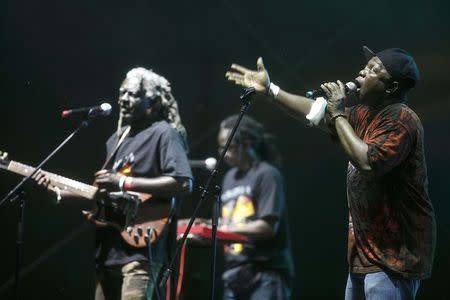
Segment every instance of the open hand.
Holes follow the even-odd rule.
[[[260,56],[257,61],[257,70],[250,70],[244,67],[237,64],[232,64],[230,71],[226,72],[225,77],[230,81],[232,81],[236,84],[246,88],[250,87],[254,87],[257,92],[266,94],[268,90],[270,83],[270,79],[267,71],[264,66],[263,61]]]

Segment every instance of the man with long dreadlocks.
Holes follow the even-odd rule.
[[[224,300],[239,299],[288,299],[290,295],[290,282],[294,274],[289,235],[287,224],[287,213],[282,176],[276,167],[280,162],[280,156],[261,124],[248,116],[244,116],[225,156],[225,160],[231,168],[224,177],[221,196],[222,206],[221,230],[241,234],[247,236],[251,242],[244,244],[233,244],[225,246],[225,271],[223,275],[224,287]],[[238,116],[234,115],[222,121],[218,136],[219,152],[225,145],[228,137]]]
[[[119,99],[120,113],[118,129],[106,142],[107,160],[102,170],[96,173],[95,182],[101,193],[107,194],[112,192],[127,193],[133,192],[151,196],[148,202],[169,204],[173,197],[189,193],[192,188],[192,177],[186,154],[186,133],[179,116],[177,103],[172,95],[170,84],[164,77],[144,68],[136,68],[129,71],[119,90]],[[97,283],[95,299],[116,300],[127,300],[152,299],[157,278],[167,254],[168,226],[163,226],[162,232],[148,232],[150,227],[140,228],[133,234],[142,235],[147,234],[147,240],[152,239],[151,235],[156,234],[158,239],[148,247],[134,247],[127,244],[117,230],[108,228],[99,228],[96,233],[96,257]],[[41,172],[35,179],[38,183],[51,189],[51,180]],[[105,204],[103,210],[99,210],[95,216],[112,214]],[[125,203],[121,209],[127,209],[129,203]]]

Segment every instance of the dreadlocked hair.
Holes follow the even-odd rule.
[[[161,100],[161,105],[160,114],[161,118],[165,120],[181,135],[186,149],[187,149],[187,132],[181,121],[177,102],[172,94],[170,83],[166,78],[150,70],[140,67],[129,70],[125,78],[135,78],[140,79],[141,89],[145,91],[145,96],[151,99],[160,98]]]
[[[268,162],[277,167],[281,167],[281,156],[278,150],[273,143],[275,137],[267,132],[261,123],[246,115],[244,115],[233,139],[238,146],[243,146],[245,141],[249,142],[252,147],[257,153],[261,160]],[[231,130],[239,117],[237,114],[228,117],[220,123],[220,129],[227,129]]]

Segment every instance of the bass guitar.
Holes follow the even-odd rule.
[[[141,248],[157,240],[160,234],[168,223],[171,206],[167,199],[157,199],[148,194],[122,191],[105,193],[100,193],[97,187],[42,170],[47,175],[50,180],[49,190],[60,191],[74,196],[69,199],[76,199],[76,197],[92,200],[95,205],[94,209],[87,217],[99,227],[109,227],[118,230],[123,240],[129,245],[136,248]],[[8,153],[0,151],[0,168],[26,177],[36,169],[34,167],[14,161],[8,159]]]

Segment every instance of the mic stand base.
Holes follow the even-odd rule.
[[[216,271],[217,249],[217,232],[220,210],[220,204],[221,186],[217,185],[215,187],[215,197],[212,216],[212,250],[211,277],[211,289],[210,291],[211,295],[211,299],[215,299],[215,285],[216,275],[215,277]]]
[[[26,203],[26,194],[22,190],[17,196],[18,200],[18,218],[17,227],[16,250],[16,267],[14,277],[14,298],[18,300],[20,297],[20,272],[22,264],[23,258],[24,231],[24,219]]]

